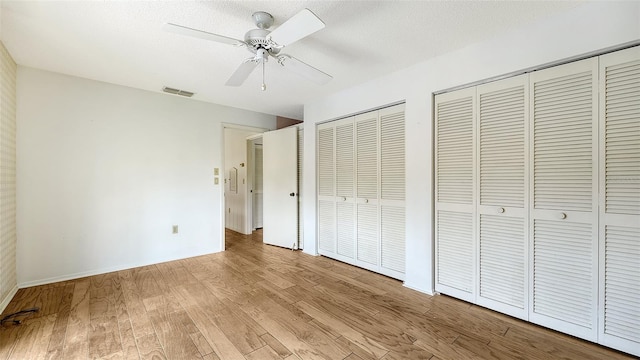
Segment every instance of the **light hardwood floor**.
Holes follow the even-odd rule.
[[[227,230],[227,251],[220,253],[19,290],[3,315],[36,305],[41,311],[25,318],[22,325],[6,324],[0,328],[0,359],[250,359],[349,359],[621,359],[632,358],[617,352],[444,296],[431,297],[406,288],[398,281],[322,257],[314,257],[284,249],[263,245],[260,231],[248,237]]]

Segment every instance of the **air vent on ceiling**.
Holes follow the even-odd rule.
[[[164,86],[162,90],[167,93],[179,95],[187,97],[192,97],[194,94],[195,93],[183,90],[168,87]]]

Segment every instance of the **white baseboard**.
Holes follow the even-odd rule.
[[[436,295],[435,294],[432,290],[429,290],[422,288],[410,285],[405,282],[404,284],[403,282],[403,286],[416,291],[432,296]]]
[[[310,249],[308,250],[303,248],[302,251],[305,254],[313,256],[319,256],[319,253],[316,251]]]
[[[0,313],[2,313],[18,291],[18,287],[17,285],[13,287],[7,295],[0,303]]]
[[[162,259],[163,260],[146,263],[140,263],[119,265],[117,266],[92,270],[53,277],[23,282],[18,284],[18,288],[24,288],[55,283],[63,281],[73,280],[85,277],[103,274],[140,267],[152,265],[194,257],[212,254],[218,252],[195,254],[180,258]]]

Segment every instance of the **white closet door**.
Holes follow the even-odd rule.
[[[354,117],[345,119],[334,122],[336,138],[336,199],[337,221],[337,252],[339,260],[348,261],[353,261],[355,258],[356,244],[355,239],[355,209],[354,186],[354,172],[355,168],[354,151]]]
[[[356,265],[378,272],[380,251],[379,246],[378,181],[378,111],[368,113],[355,116],[356,146],[356,244]]]
[[[526,210],[527,179],[525,166],[528,150],[525,130],[528,125],[528,75],[524,75],[483,85],[477,88],[478,114],[478,137],[479,203],[478,210],[479,216],[478,291],[478,304],[524,319],[528,318],[527,300],[528,296],[528,252]]]
[[[405,245],[405,127],[404,104],[379,110],[380,143],[380,260],[381,272],[396,278],[404,279],[406,250]]]
[[[405,271],[405,141],[404,104],[323,124],[317,127],[318,151],[318,225],[319,253],[326,256],[398,279],[403,280]]]
[[[332,123],[318,125],[317,130],[317,143],[318,199],[318,252],[323,255],[334,255],[336,252],[336,218],[335,195],[335,159],[334,155],[335,143],[335,129]]]
[[[436,96],[435,103],[436,126],[435,133],[435,154],[436,182],[435,186],[436,202],[435,206],[436,216],[436,267],[435,272],[436,290],[475,303],[476,256],[476,246],[474,224],[475,193],[474,188],[475,177],[474,162],[475,155],[474,142],[474,124],[476,88],[470,88]]]
[[[580,337],[594,341],[597,337],[597,176],[597,80],[598,58],[593,58],[532,73],[530,77],[531,145],[531,212],[532,222],[530,229],[532,260],[530,272],[531,302],[529,318],[533,322]]]
[[[640,356],[640,46],[600,57],[600,193],[600,285],[600,311],[601,317],[599,333],[601,343]]]

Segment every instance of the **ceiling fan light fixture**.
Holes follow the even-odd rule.
[[[259,61],[266,62],[268,61],[269,53],[266,49],[262,48],[258,48],[256,51],[256,60]]]

